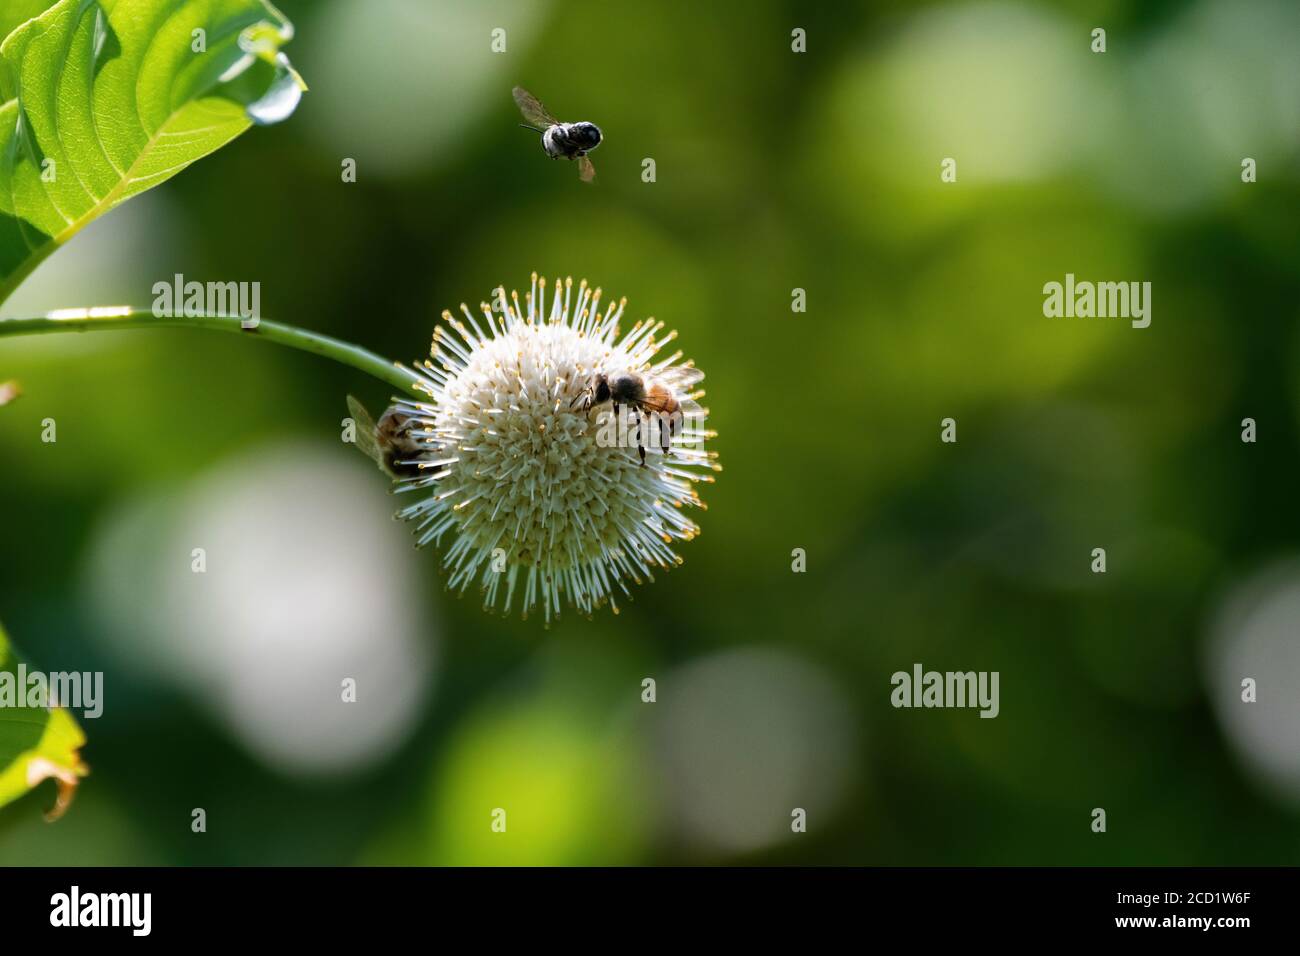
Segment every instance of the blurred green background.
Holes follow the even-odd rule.
[[[0,617],[36,667],[104,671],[105,715],[84,723],[91,774],[64,820],[43,824],[46,789],[0,812],[0,864],[693,863],[968,864],[1294,864],[1300,861],[1300,521],[1295,504],[1299,432],[1300,8],[1283,0],[1101,3],[483,2],[283,0],[298,35],[287,51],[312,88],[288,123],[249,134],[94,225],[40,268],[3,310],[9,316],[90,304],[148,304],[159,279],[260,280],[263,315],[340,336],[402,361],[424,356],[437,313],[542,273],[586,278],[668,324],[704,371],[723,467],[683,566],[639,591],[620,616],[519,622],[444,591],[437,551],[415,552],[379,473],[338,439],[348,391],[381,409],[387,389],[331,363],[226,336],[176,330],[0,340],[0,379],[21,379],[24,397],[0,411]],[[889,675],[919,662],[928,669],[1000,671],[1001,714],[891,708]],[[1153,282],[1153,324],[1042,317],[1042,286],[1070,272],[1082,279]],[[592,188],[520,130],[509,88],[524,84],[559,116],[604,127]],[[358,679],[358,703],[339,702],[340,675]],[[958,420],[958,443],[938,441],[943,417]],[[942,158],[958,159],[958,183],[940,183]],[[208,574],[190,573],[193,547],[207,549]],[[1108,573],[1089,573],[1094,547],[1107,548]],[[1238,699],[1245,676],[1259,680],[1258,703]],[[808,811],[808,833],[790,833],[792,808]],[[1107,810],[1108,833],[1090,832],[1092,808]],[[1258,420],[1259,442],[1240,442],[1245,416]],[[1257,160],[1259,182],[1241,183],[1242,158]],[[492,28],[507,29],[507,53],[490,52]],[[791,573],[791,549],[807,549],[807,573]],[[507,834],[490,832],[495,807],[508,810]],[[642,678],[657,680],[657,703],[641,703]],[[39,441],[44,418],[57,420],[58,443]],[[790,51],[793,28],[807,30],[807,54]],[[1088,49],[1097,26],[1108,30],[1106,54]],[[342,159],[356,159],[358,182],[341,182]],[[190,832],[195,807],[207,810],[207,833]],[[807,312],[791,312],[792,289],[806,289]]]

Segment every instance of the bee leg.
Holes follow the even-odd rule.
[[[661,415],[659,419],[660,445],[665,458],[670,457],[671,441],[673,430],[671,417],[665,424],[665,416]]]
[[[636,424],[636,439],[640,462],[640,467],[645,467],[646,457],[646,450],[643,438],[642,425],[643,421],[639,409],[632,405],[632,413],[635,418]]]
[[[624,421],[622,415],[620,402],[611,401],[612,414],[614,419],[615,439],[617,447],[623,447],[625,442]]]

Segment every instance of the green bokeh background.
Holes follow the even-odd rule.
[[[249,134],[97,224],[51,259],[3,309],[12,316],[63,306],[150,302],[152,283],[172,277],[260,280],[263,315],[339,336],[403,361],[424,354],[438,312],[543,274],[585,277],[667,323],[703,370],[723,467],[684,561],[615,615],[567,616],[555,627],[486,615],[475,598],[446,594],[435,550],[404,554],[420,585],[402,594],[437,659],[421,707],[378,764],[328,775],[299,773],[258,756],[192,693],[120,654],[93,594],[102,529],[133,499],[174,500],[224,463],[307,442],[364,471],[337,435],[348,391],[381,408],[387,389],[341,366],[229,337],[182,330],[0,340],[0,379],[21,379],[25,396],[0,412],[0,612],[13,639],[39,667],[105,671],[105,716],[85,723],[91,774],[64,820],[43,824],[44,790],[0,812],[0,863],[336,864],[341,863],[1293,864],[1300,861],[1300,784],[1279,784],[1221,718],[1244,673],[1216,666],[1217,621],[1236,586],[1297,552],[1297,304],[1300,300],[1300,13],[1288,2],[1091,3],[489,2],[283,0],[298,35],[287,51],[312,88],[288,123]],[[892,709],[889,676],[913,665],[1001,672],[1001,715]],[[1043,318],[1041,287],[1065,276],[1153,282],[1153,324]],[[605,131],[591,188],[519,130],[509,88],[523,83],[563,118],[596,120]],[[1300,670],[1279,667],[1252,716],[1283,763],[1300,748],[1294,708]],[[127,566],[113,585],[119,605],[149,609],[160,597]],[[793,806],[809,808],[808,833],[789,833]],[[1244,416],[1258,419],[1259,443],[1239,441]],[[1092,548],[1107,548],[1107,574],[1089,573]],[[939,162],[957,158],[958,183],[940,183]],[[44,417],[60,423],[56,445],[38,441]],[[939,442],[942,418],[958,420],[958,443]],[[1108,29],[1107,53],[1089,52],[1091,29]],[[208,833],[190,832],[191,808],[208,810]],[[1107,808],[1108,833],[1090,832],[1092,808]],[[1240,182],[1244,156],[1258,161],[1259,183]],[[1300,638],[1293,626],[1275,653],[1283,664]],[[510,812],[506,835],[488,828],[496,806]],[[808,53],[790,52],[792,28],[807,30]],[[492,28],[507,29],[507,53],[490,52]],[[342,158],[357,160],[358,182],[341,183]],[[791,573],[791,549],[806,549],[807,573]],[[640,702],[645,676],[658,681],[657,703]],[[793,288],[807,290],[807,312],[790,311]]]

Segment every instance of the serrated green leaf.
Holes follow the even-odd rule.
[[[19,661],[4,630],[0,626],[0,680],[13,682],[14,700],[0,696],[0,807],[22,796],[45,780],[54,780],[58,787],[58,797],[46,818],[55,819],[66,809],[80,780],[88,772],[78,753],[86,738],[67,710],[28,706],[24,690],[15,686]]]
[[[292,112],[305,87],[279,48],[292,37],[292,26],[265,0],[60,0],[42,14],[16,28],[0,46],[0,297],[1,303],[38,263],[92,220],[123,201],[158,184],[232,140],[254,123],[278,122]]]

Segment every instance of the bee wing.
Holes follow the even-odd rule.
[[[347,399],[348,408],[355,425],[355,444],[358,449],[383,469],[383,457],[376,438],[376,426],[372,417],[359,400],[348,394]]]
[[[680,393],[684,393],[700,382],[704,377],[704,373],[693,366],[673,366],[654,373],[657,378]]]
[[[578,158],[578,162],[580,178],[582,182],[592,182],[595,177],[595,173],[594,166],[589,158],[585,155]]]
[[[513,98],[523,116],[530,124],[544,129],[552,125],[556,125],[559,121],[552,117],[542,104],[530,93],[519,86],[515,86],[512,91]]]

